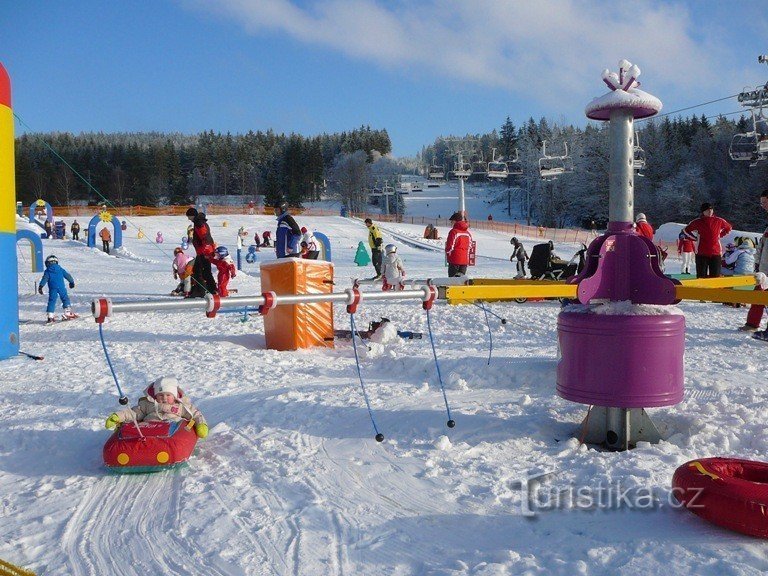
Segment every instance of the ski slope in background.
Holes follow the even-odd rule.
[[[212,426],[187,468],[148,476],[107,475],[101,463],[105,418],[118,407],[116,391],[99,342],[97,326],[87,315],[91,298],[106,296],[116,299],[166,298],[176,284],[171,275],[171,253],[188,226],[185,217],[130,218],[147,233],[141,241],[131,226],[125,233],[124,248],[109,256],[74,241],[44,240],[44,254],[54,253],[78,283],[71,293],[79,321],[43,326],[46,298],[32,292],[39,275],[29,273],[27,246],[19,245],[21,350],[46,356],[41,363],[21,357],[0,362],[0,503],[0,558],[46,575],[159,574],[230,575],[304,575],[693,574],[762,574],[768,570],[767,543],[721,530],[666,504],[674,468],[691,458],[722,455],[764,459],[767,450],[765,369],[768,347],[735,330],[744,323],[746,310],[696,302],[679,304],[686,317],[686,399],[678,406],[650,410],[667,440],[625,453],[608,453],[582,446],[572,437],[587,408],[555,396],[557,301],[489,305],[509,322],[489,317],[494,347],[489,362],[489,329],[480,307],[435,305],[431,313],[435,344],[456,427],[450,431],[420,303],[362,304],[356,318],[359,327],[387,315],[393,327],[378,333],[369,350],[359,346],[361,370],[384,442],[377,444],[361,394],[351,342],[338,339],[336,348],[281,352],[266,350],[262,322],[257,316],[244,323],[234,314],[208,319],[200,312],[118,315],[104,323],[104,336],[123,389],[134,403],[149,382],[161,375],[175,375]],[[549,471],[545,485],[555,491],[581,486],[652,490],[658,504],[648,511],[619,506],[588,512],[568,503],[525,517],[519,481]],[[363,223],[338,217],[298,217],[299,224],[326,233],[332,241],[337,291],[349,287],[353,278],[373,276],[373,267],[359,268],[352,263],[358,243],[367,239]],[[394,235],[422,242],[423,225],[386,224],[385,243],[395,240],[410,278],[444,275],[443,251],[415,248],[396,241]],[[508,236],[477,231],[478,261],[472,276],[507,277],[514,275]],[[214,240],[233,249],[239,225],[253,231],[274,230],[274,218],[263,216],[210,217]],[[258,265],[248,266],[229,284],[241,294],[260,294]],[[348,330],[350,321],[343,307],[335,307],[335,327]],[[393,329],[424,332],[423,340],[401,340]],[[555,251],[568,259],[579,246],[558,243]],[[676,273],[680,264],[672,253],[667,268]],[[167,241],[158,247],[151,240],[160,230]],[[523,239],[529,253],[535,240]]]

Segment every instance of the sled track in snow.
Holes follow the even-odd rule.
[[[398,232],[394,232],[388,228],[380,226],[380,229],[387,232],[387,233],[398,241],[408,246],[418,249],[442,253],[444,250],[443,246],[437,246],[423,242]],[[487,260],[496,261],[509,262],[508,258],[503,258],[480,255],[477,255],[476,258],[482,258]]]
[[[107,476],[95,482],[77,506],[66,526],[60,544],[67,566],[66,573],[75,576],[98,576],[114,573],[118,566],[120,574],[142,576],[148,573],[165,574],[183,574],[190,573],[226,576],[230,572],[223,572],[210,563],[179,534],[183,477],[175,472],[170,471],[149,475],[125,476]]]

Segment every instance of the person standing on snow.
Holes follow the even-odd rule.
[[[768,274],[768,229],[767,227],[758,243],[755,258],[755,271],[759,274]],[[742,331],[754,332],[759,330],[765,306],[760,304],[752,304],[749,309],[745,325],[739,328]],[[765,189],[761,194],[759,200],[760,206],[768,213],[768,189]],[[765,289],[761,284],[757,284],[754,289],[760,291]],[[761,332],[766,337],[762,339],[768,339],[768,330]]]
[[[59,266],[57,257],[54,255],[49,255],[45,261],[45,270],[38,286],[38,293],[43,295],[43,289],[47,284],[49,288],[49,294],[47,308],[47,323],[51,323],[55,322],[55,308],[57,297],[61,299],[62,304],[64,308],[64,313],[62,319],[67,320],[79,317],[71,310],[71,304],[64,281],[67,280],[71,289],[75,288],[75,283],[73,278],[66,270]]]
[[[447,237],[445,247],[445,251],[448,263],[448,273],[449,277],[461,276],[466,274],[467,267],[469,263],[469,253],[472,242],[472,237],[468,230],[469,224],[460,212],[456,212],[451,216],[450,220],[454,222],[453,226]]]
[[[224,246],[218,246],[215,250],[212,262],[216,265],[218,272],[218,292],[220,297],[229,297],[228,284],[230,279],[236,277],[236,267],[226,247]]]
[[[277,227],[275,239],[275,250],[277,258],[295,257],[299,254],[298,244],[301,234],[301,230],[293,217],[288,211],[288,206],[286,202],[279,202],[274,205],[274,213],[277,218]]]
[[[302,243],[306,243],[307,247],[307,251],[305,256],[301,256],[309,259],[318,260],[319,252],[316,240],[313,233],[308,231],[307,227],[302,227],[301,230],[302,235],[301,240]]]
[[[371,260],[375,270],[374,280],[380,279],[382,276],[382,250],[383,238],[378,226],[374,224],[370,218],[367,218],[363,221],[368,229],[368,240],[372,255]]]
[[[722,248],[719,240],[732,230],[732,225],[722,218],[715,216],[711,203],[703,203],[700,210],[701,216],[688,224],[682,231],[685,236],[692,239],[698,234],[699,242],[698,252],[695,257],[697,278],[719,277],[721,273]]]
[[[189,297],[194,298],[203,298],[206,292],[217,295],[217,286],[212,274],[211,263],[215,246],[205,214],[199,212],[194,208],[189,208],[186,213],[188,219],[192,221],[192,242],[196,255],[193,267],[192,288]]]
[[[404,286],[405,271],[403,262],[397,253],[397,247],[393,244],[388,244],[385,248],[385,255],[383,259],[383,285],[382,290],[386,291],[395,289],[402,290]]]
[[[522,243],[515,237],[513,237],[510,242],[513,247],[513,252],[510,257],[510,261],[516,261],[517,273],[515,279],[525,278],[526,274],[525,267],[525,263],[529,258],[527,253]]]
[[[101,239],[103,244],[103,250],[106,254],[110,254],[110,243],[112,240],[111,234],[107,228],[103,227],[98,234]]]
[[[637,234],[645,237],[652,241],[654,240],[654,231],[653,227],[649,224],[644,213],[638,213],[636,217],[635,227]]]
[[[683,274],[691,274],[691,270],[694,265],[695,247],[695,241],[690,238],[685,236],[682,230],[678,238],[677,248],[678,254],[682,257],[681,272]]]
[[[74,220],[71,226],[71,231],[73,240],[79,241],[80,226],[76,219]]]

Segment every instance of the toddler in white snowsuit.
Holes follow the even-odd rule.
[[[208,431],[206,421],[202,414],[182,391],[176,378],[172,377],[160,377],[148,386],[145,392],[145,396],[141,397],[135,407],[122,410],[112,413],[107,419],[105,425],[106,429],[113,429],[123,422],[160,421],[172,421],[189,420],[195,422],[195,432],[199,438],[206,438]]]
[[[395,289],[402,290],[404,287],[405,269],[402,261],[397,254],[397,250],[396,246],[392,244],[388,244],[385,248],[385,255],[382,262],[383,282],[382,290],[386,291]]]

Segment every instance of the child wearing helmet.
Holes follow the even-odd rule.
[[[513,252],[510,257],[510,261],[516,261],[517,274],[514,279],[525,278],[526,274],[525,267],[525,261],[529,259],[529,257],[522,243],[515,237],[513,237],[510,242],[513,247]]]
[[[217,282],[218,280],[218,289],[220,298],[229,296],[228,285],[230,278],[236,277],[236,268],[234,262],[230,256],[228,250],[225,246],[219,246],[215,249],[212,262],[217,267],[218,273]]]
[[[188,296],[191,290],[192,284],[192,277],[194,258],[184,253],[184,250],[180,247],[174,248],[174,260],[172,266],[172,270],[174,278],[180,281],[177,287],[171,294]]]
[[[151,383],[145,391],[145,395],[140,398],[136,406],[112,413],[105,422],[105,427],[110,430],[127,421],[173,421],[188,420],[195,422],[195,432],[199,438],[205,438],[208,433],[208,427],[205,419],[202,414],[192,403],[182,390],[177,379],[173,377],[161,377]]]
[[[393,244],[389,244],[385,246],[385,255],[383,259],[383,285],[382,289],[384,291],[397,289],[402,290],[404,287],[405,269],[402,261],[397,254],[397,247]]]
[[[62,317],[63,321],[79,317],[71,309],[71,305],[64,280],[68,282],[70,288],[75,288],[75,283],[73,277],[64,269],[58,264],[58,258],[54,255],[49,255],[45,261],[46,268],[38,287],[39,294],[43,295],[43,289],[47,284],[49,288],[49,294],[47,308],[47,324],[55,322],[55,309],[57,297],[61,299],[64,310]]]
[[[302,253],[303,258],[318,260],[319,252],[316,240],[313,233],[309,231],[306,227],[301,227],[301,232],[302,234],[300,246],[306,243],[307,247],[306,254]]]

